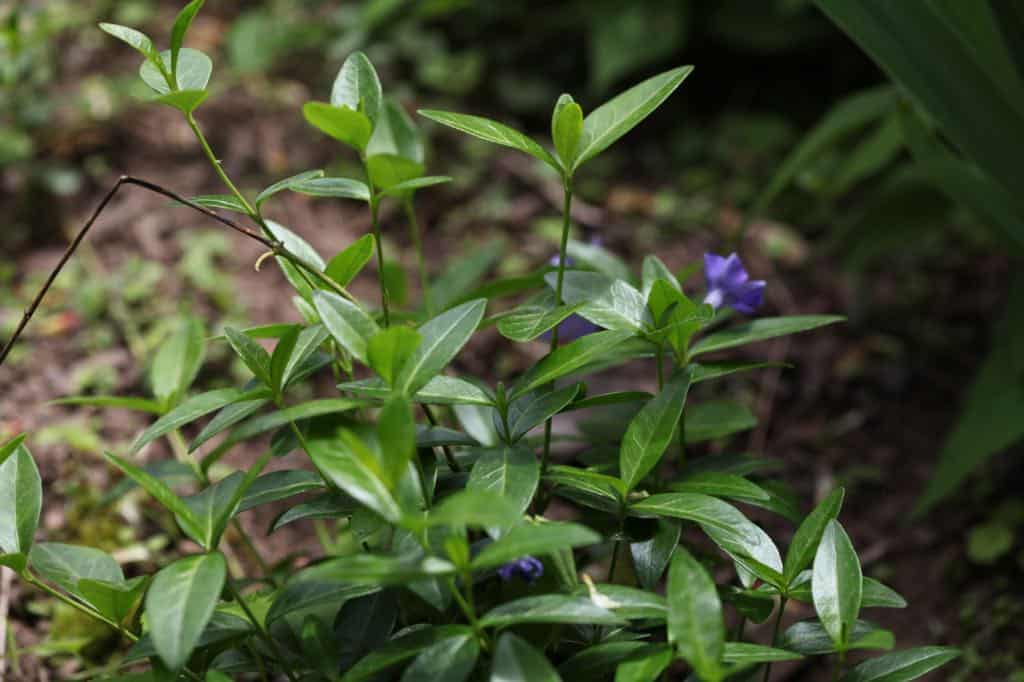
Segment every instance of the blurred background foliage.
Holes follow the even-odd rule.
[[[571,0],[555,3],[532,0],[212,0],[194,25],[189,40],[216,58],[211,133],[225,137],[255,112],[299,120],[299,104],[327,90],[340,62],[353,50],[364,49],[405,107],[432,106],[495,116],[530,131],[547,131],[549,104],[569,88],[586,110],[631,83],[674,64],[694,63],[697,70],[677,96],[614,153],[601,158],[578,187],[580,197],[630,217],[632,233],[613,247],[643,251],[651,240],[709,230],[720,247],[760,253],[800,273],[839,263],[851,325],[876,325],[868,360],[844,360],[846,373],[853,364],[877,362],[893,369],[891,381],[939,366],[962,408],[959,421],[933,425],[947,437],[943,451],[911,453],[937,464],[928,489],[907,490],[908,504],[922,513],[953,493],[987,509],[960,542],[979,567],[1010,560],[1018,573],[1024,565],[1024,516],[1007,493],[1020,478],[1020,464],[984,469],[967,490],[957,487],[992,455],[1020,448],[1024,419],[1024,283],[1012,277],[1024,245],[1024,197],[1017,165],[1024,154],[1024,16],[1014,0],[757,0]],[[100,20],[144,27],[167,26],[181,4],[167,0],[18,0],[0,6],[0,193],[5,217],[0,252],[17,254],[60,241],[70,207],[91,205],[117,172],[146,150],[121,148],[129,113],[146,96],[133,59],[94,27]],[[184,233],[176,241],[181,256],[171,265],[127,257],[112,274],[86,252],[49,301],[85,319],[79,348],[102,349],[120,335],[139,359],[160,342],[178,305],[159,299],[159,283],[168,268],[226,316],[242,316],[230,277],[211,274],[232,249],[222,234]],[[425,126],[431,135],[433,170],[455,174],[459,204],[442,207],[449,233],[509,213],[509,191],[488,181],[483,145]],[[37,275],[15,287],[18,262],[0,258],[0,310],[18,310]],[[256,185],[293,168],[286,157],[254,154],[260,163],[246,169]],[[82,369],[74,392],[109,390],[117,381],[101,368]],[[972,622],[988,592],[966,596],[963,619]],[[70,433],[88,450],[90,430],[78,424]],[[487,268],[499,259],[500,247],[487,243]],[[39,322],[61,330],[68,320],[58,316]],[[0,315],[0,335],[13,325],[14,315]],[[1000,669],[1019,672],[1024,663],[1013,659]],[[546,236],[551,226],[537,219],[536,232]],[[1020,622],[1008,605],[1006,622]]]

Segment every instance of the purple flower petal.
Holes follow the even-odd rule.
[[[517,577],[530,584],[534,582],[542,576],[544,572],[543,563],[535,557],[527,555],[505,564],[498,568],[498,573],[502,580],[507,582]]]
[[[723,306],[731,307],[737,311],[746,314],[753,314],[763,301],[763,294],[766,283],[761,280],[750,280],[747,272],[737,254],[733,253],[726,257],[707,252],[704,257],[705,263],[705,274],[708,290],[704,302],[717,309]]]

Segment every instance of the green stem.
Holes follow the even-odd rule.
[[[476,616],[475,609],[472,602],[472,585],[471,576],[467,579],[469,599],[463,596],[454,578],[450,577],[448,579],[449,588],[456,602],[474,631],[485,651],[488,647],[488,641],[485,632]]]
[[[685,409],[681,412],[678,424],[679,436],[679,466],[681,470],[685,466],[687,457],[685,440],[686,436],[686,429],[685,420],[686,412]]]
[[[564,183],[563,221],[559,252],[555,293],[555,305],[559,307],[562,303],[562,298],[567,246],[571,225],[572,185],[567,179]],[[552,428],[552,420],[550,416],[545,422],[541,471],[541,477],[545,474],[549,464]],[[551,333],[550,352],[555,351],[558,347],[558,328],[556,324]]]
[[[664,358],[664,346],[660,343],[657,348],[656,357],[657,386],[659,392],[663,389],[664,379],[664,372],[663,368]]]
[[[785,597],[780,597],[778,612],[774,623],[771,642],[772,646],[777,646],[782,621],[785,609],[788,599]],[[772,664],[770,662],[766,664],[762,682],[769,682]]]
[[[255,218],[259,215],[256,211],[240,191],[234,184],[226,173],[191,113],[187,113],[186,118],[187,122],[193,133],[199,142],[204,153],[222,182],[239,201],[249,216]]]
[[[449,468],[454,472],[461,472],[463,468],[459,464],[449,446],[443,444],[441,448]],[[438,427],[438,421],[430,408],[426,403],[421,403],[421,407],[424,413],[432,427]]]
[[[267,645],[280,664],[285,674],[291,682],[298,682],[297,677],[286,662],[282,652],[273,638],[269,636],[263,625],[256,617],[251,610],[249,606],[230,579],[226,583],[228,591],[239,605],[256,630],[257,634]]]
[[[376,197],[371,199],[370,203],[371,221],[372,230],[374,235],[377,259],[378,275],[382,305],[383,319],[383,325],[386,329],[390,324],[389,303],[389,296],[385,280],[385,273],[384,268],[385,264],[381,231],[379,219],[379,202]]]
[[[431,317],[433,313],[430,300],[429,285],[422,242],[421,228],[417,218],[412,198],[410,197],[402,202],[405,210],[417,261],[417,266],[423,304],[427,317]]]

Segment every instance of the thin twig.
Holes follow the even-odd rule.
[[[13,575],[13,571],[5,567],[0,567],[0,682],[5,679],[6,669],[6,650],[9,606],[10,602],[10,592]]]

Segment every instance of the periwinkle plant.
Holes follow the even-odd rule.
[[[371,62],[359,52],[345,60],[328,103],[309,103],[302,113],[320,130],[358,152],[367,181],[306,171],[272,185],[251,200],[227,177],[192,115],[206,97],[211,61],[181,43],[202,0],[187,5],[173,26],[170,50],[157,54],[149,38],[127,27],[102,27],[145,55],[141,75],[163,102],[181,110],[229,194],[190,200],[140,179],[122,178],[100,206],[123,184],[137,185],[175,199],[266,245],[293,289],[301,322],[232,330],[208,342],[202,324],[189,321],[163,345],[149,372],[153,397],[75,397],[67,402],[135,408],[158,415],[125,453],[107,453],[108,461],[152,497],[199,550],[148,574],[127,578],[115,559],[95,548],[36,541],[42,496],[39,474],[22,435],[0,448],[0,561],[31,585],[108,625],[133,644],[114,679],[135,680],[527,680],[654,680],[669,670],[709,682],[771,676],[771,663],[827,655],[847,682],[912,680],[958,656],[954,648],[928,647],[892,652],[849,666],[849,651],[893,648],[892,633],[861,619],[862,610],[906,606],[899,594],[862,574],[857,553],[838,520],[844,492],[837,488],[806,515],[775,485],[761,485],[767,459],[743,455],[685,456],[685,446],[726,437],[755,423],[748,410],[731,402],[686,405],[691,385],[761,368],[767,363],[722,360],[712,353],[837,322],[835,315],[764,318],[729,326],[721,307],[753,313],[764,284],[750,281],[738,259],[708,256],[705,302],[692,301],[671,269],[653,254],[645,257],[640,277],[604,249],[570,242],[573,177],[583,164],[624,135],[664,101],[691,71],[686,66],[647,80],[586,115],[568,94],[558,99],[551,122],[555,153],[512,129],[487,119],[436,111],[421,112],[430,119],[532,155],[559,170],[566,198],[558,268],[544,277],[494,281],[404,310],[389,300],[378,207],[391,196],[411,211],[413,191],[444,180],[426,174],[416,127],[383,92]],[[372,231],[327,260],[296,233],[263,217],[263,203],[282,190],[367,201]],[[445,371],[481,325],[494,323],[508,340],[526,344],[551,331],[550,352],[520,375],[492,385]],[[316,520],[322,547],[270,567],[236,517],[267,503],[282,509],[267,533],[292,523]],[[191,390],[208,343],[228,343],[253,375],[243,386],[195,393]],[[655,357],[657,393],[628,390],[592,395],[583,381],[589,374]],[[571,439],[573,448],[555,452],[549,433],[552,417],[587,410],[597,423]],[[768,510],[796,527],[783,557],[773,539],[732,503]],[[346,288],[376,250],[382,294],[379,307],[355,299]],[[192,477],[187,486],[165,477],[170,468],[137,457],[157,440],[165,440]],[[296,386],[328,370],[343,378],[335,397],[298,401]],[[224,454],[269,433],[262,455],[246,469],[233,471]],[[558,325],[573,314],[601,329],[559,345]],[[780,628],[788,601],[812,605],[818,617]],[[311,466],[262,473],[270,458],[298,451]],[[744,623],[769,621],[774,612],[774,637],[758,643],[744,639]],[[230,574],[222,550],[238,542],[246,574]],[[544,517],[555,496],[571,510],[572,522]],[[241,213],[255,231],[214,212],[213,208]],[[531,297],[510,308],[503,297],[524,292]],[[45,293],[45,286],[10,343],[14,342]],[[94,221],[94,215],[70,247],[68,258]],[[413,407],[421,408],[429,424],[417,424]],[[424,294],[431,287],[420,257]],[[691,542],[697,529],[711,542]],[[664,457],[674,443],[681,456]],[[271,353],[257,339],[274,341]]]

